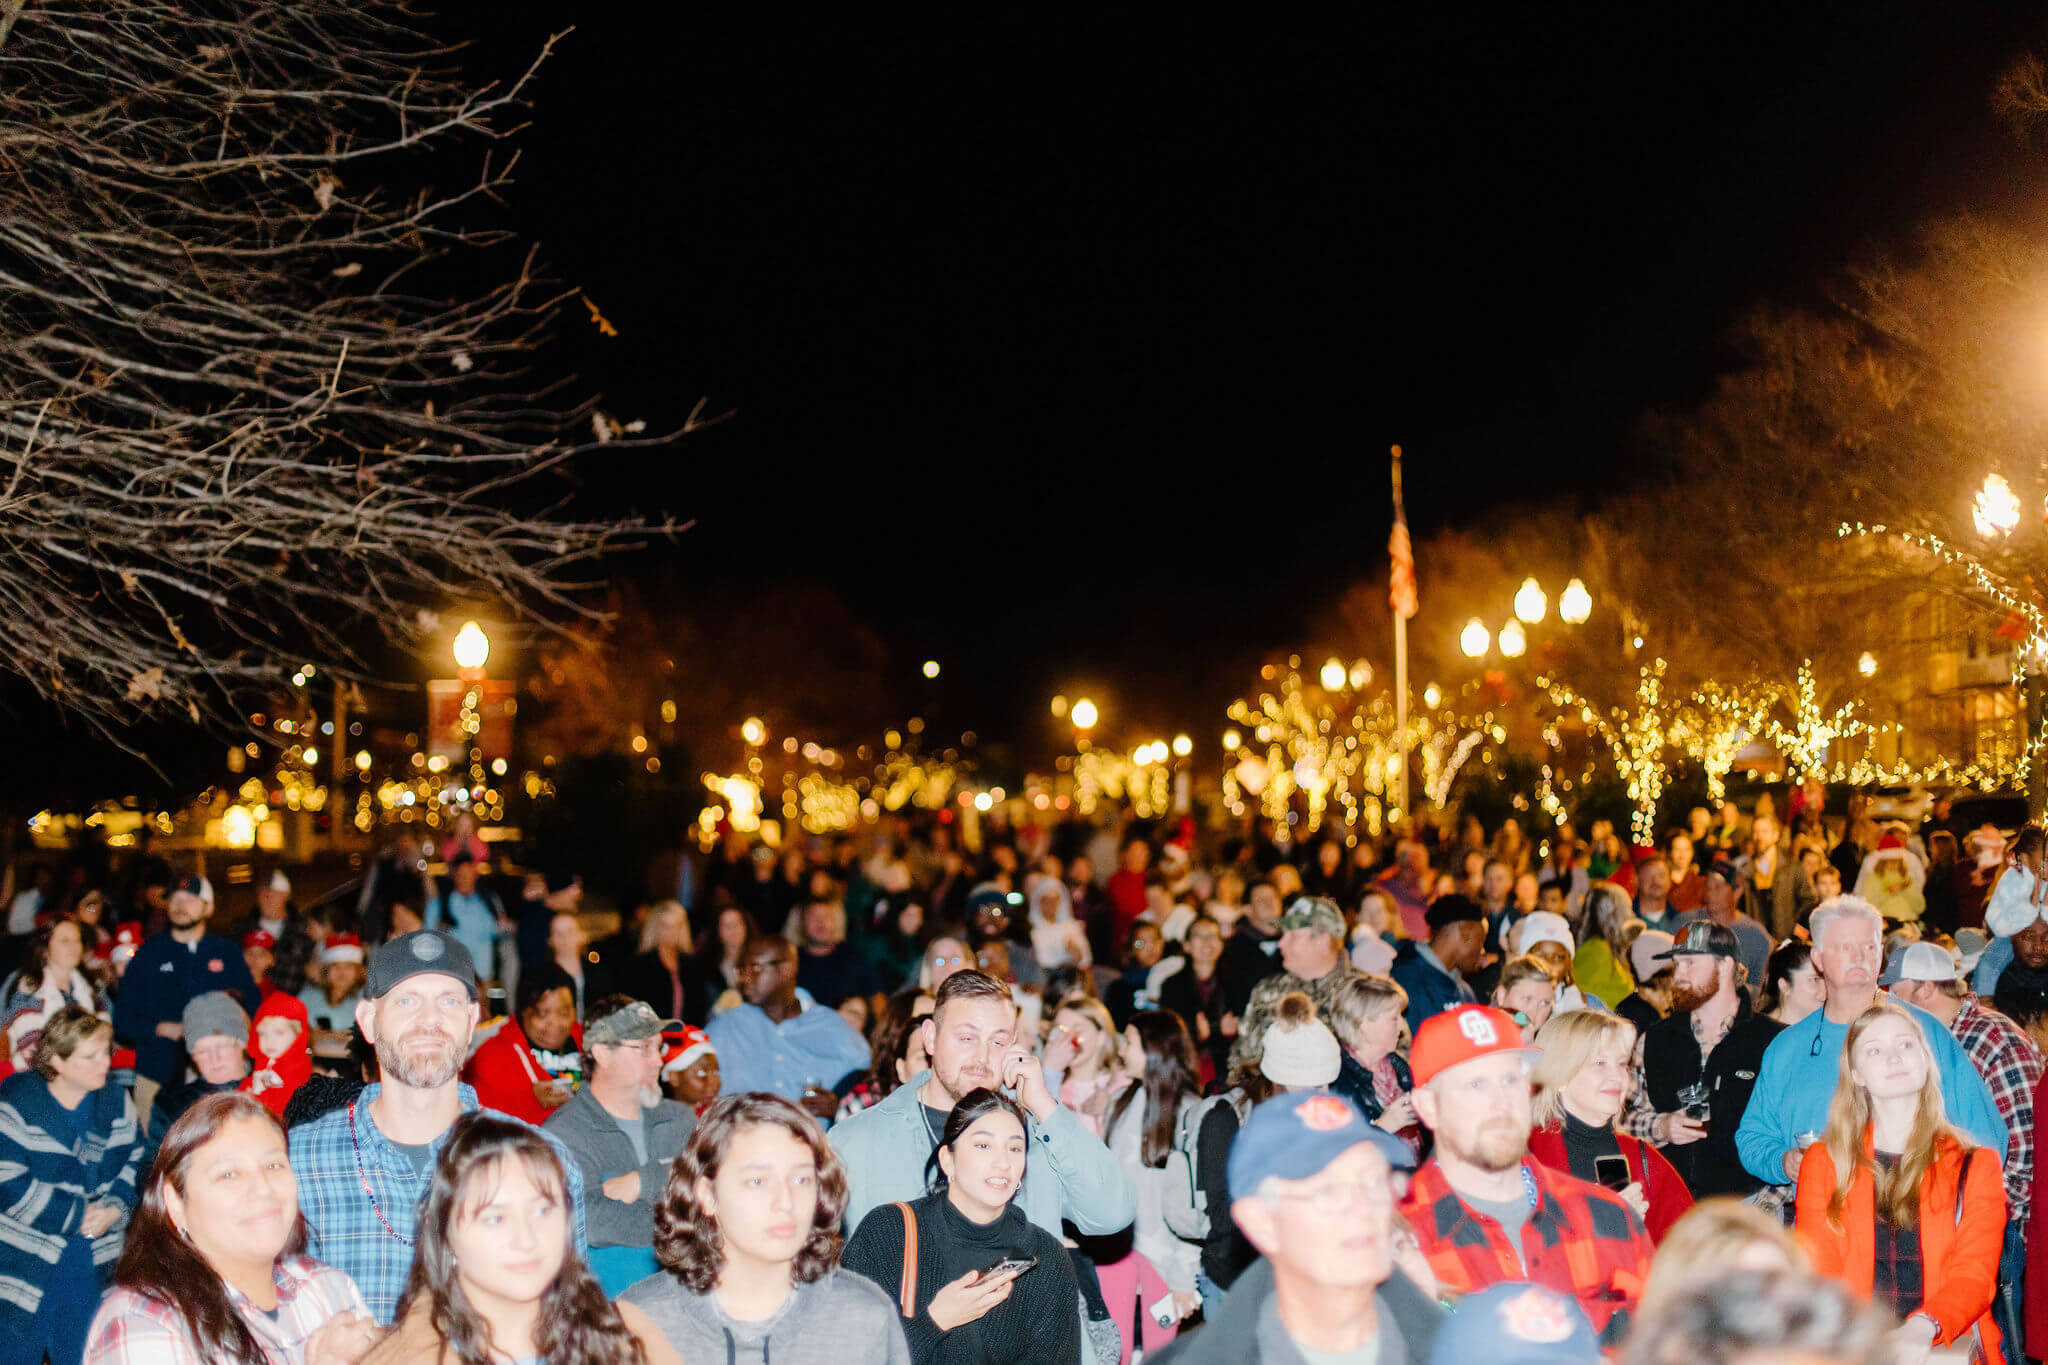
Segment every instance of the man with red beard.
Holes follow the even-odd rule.
[[[1784,1026],[1754,1011],[1742,986],[1745,973],[1738,936],[1725,924],[1695,919],[1666,955],[1675,967],[1671,1015],[1640,1037],[1635,1056],[1636,1080],[1623,1125],[1631,1135],[1659,1146],[1698,1200],[1717,1195],[1748,1197],[1764,1185],[1744,1167],[1734,1141],[1768,1046]]]
[[[380,1081],[365,1088],[354,1102],[290,1130],[289,1152],[307,1233],[306,1254],[349,1274],[379,1326],[389,1326],[413,1260],[417,1212],[433,1174],[436,1158],[458,1116],[481,1109],[475,1091],[457,1080],[479,1012],[475,968],[461,942],[436,930],[418,930],[381,944],[369,958],[367,981],[354,1019],[378,1057]],[[541,1132],[562,1160],[571,1197],[577,1251],[587,1249],[583,1184],[574,1158],[555,1136]]]
[[[1441,1286],[1462,1295],[1505,1281],[1530,1281],[1573,1296],[1610,1348],[1625,1338],[1655,1249],[1639,1217],[1618,1194],[1527,1158],[1531,1120],[1531,1052],[1510,1016],[1490,1006],[1463,1005],[1431,1017],[1418,1030],[1411,1053],[1415,1112],[1436,1136],[1435,1156],[1418,1171],[1401,1209]]]

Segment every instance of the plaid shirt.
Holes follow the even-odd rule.
[[[1521,1258],[1511,1247],[1499,1222],[1468,1207],[1453,1190],[1434,1159],[1418,1170],[1401,1208],[1441,1285],[1462,1294],[1507,1281],[1531,1281],[1574,1296],[1606,1344],[1617,1344],[1626,1332],[1655,1251],[1643,1223],[1618,1194],[1527,1159],[1521,1165],[1535,1191],[1535,1207],[1521,1230]]]
[[[353,1279],[377,1324],[389,1327],[413,1261],[417,1213],[432,1178],[432,1169],[416,1174],[410,1160],[384,1136],[368,1113],[382,1089],[373,1083],[352,1104],[289,1130],[290,1163],[297,1178],[299,1203],[308,1228],[307,1253],[340,1269]],[[580,1253],[587,1249],[584,1191],[578,1165],[557,1137],[538,1129],[562,1161],[572,1199],[575,1243]],[[458,1084],[460,1108],[465,1115],[482,1107],[472,1087]],[[431,1143],[437,1156],[447,1139],[446,1130]]]
[[[2043,1060],[2029,1036],[2004,1015],[1982,1008],[1974,997],[1966,999],[1949,1028],[1988,1087],[2009,1132],[2009,1148],[2003,1170],[2010,1218],[2024,1225],[2030,1194],[2033,1162],[2032,1141],[2035,1123],[2033,1096],[2043,1074]]]
[[[227,1297],[272,1365],[294,1365],[305,1360],[309,1336],[341,1313],[367,1311],[355,1284],[345,1273],[303,1256],[281,1258],[273,1270],[279,1298],[275,1321],[230,1284]],[[115,1287],[102,1302],[90,1329],[84,1359],[87,1365],[212,1365],[216,1355],[195,1341],[183,1310],[158,1298]]]

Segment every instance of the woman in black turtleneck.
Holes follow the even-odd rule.
[[[1542,1164],[1590,1182],[1599,1182],[1600,1156],[1625,1158],[1628,1180],[1617,1192],[1639,1212],[1653,1241],[1660,1241],[1666,1230],[1693,1206],[1693,1197],[1671,1163],[1653,1147],[1616,1129],[1633,1081],[1634,1025],[1617,1016],[1583,1009],[1554,1017],[1539,1031],[1535,1043],[1542,1050],[1533,1070],[1535,1128],[1530,1135],[1528,1154]]]
[[[878,1283],[898,1304],[914,1362],[1071,1365],[1080,1355],[1079,1291],[1065,1248],[1055,1236],[1029,1222],[1014,1200],[1026,1173],[1027,1145],[1023,1115],[1011,1099],[986,1088],[972,1091],[953,1107],[932,1158],[937,1167],[935,1191],[912,1202],[881,1205],[868,1214],[845,1244],[841,1265]],[[906,1212],[916,1228],[915,1270],[906,1275]],[[988,1276],[983,1273],[1009,1259],[1036,1259],[1029,1269]]]

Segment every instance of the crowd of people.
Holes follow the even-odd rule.
[[[947,819],[777,848],[735,836],[593,940],[573,871],[508,872],[467,823],[429,849],[404,839],[337,892],[300,905],[283,870],[257,876],[246,916],[223,914],[212,887],[139,844],[123,863],[37,870],[9,906],[0,1151],[0,1362],[737,1362],[1525,1361],[2024,1361],[2048,1341],[2048,1219],[2030,1198],[2048,1016],[2048,839],[1955,828],[1945,802],[1911,826],[1803,790],[1691,815],[1655,846],[1625,846],[1605,822],[1527,837],[1514,820],[1294,843],[1263,822],[1221,839],[1187,821],[980,827],[970,849]]]

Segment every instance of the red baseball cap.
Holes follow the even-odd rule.
[[[1537,1051],[1523,1042],[1520,1028],[1506,1012],[1488,1005],[1467,1004],[1440,1013],[1425,1021],[1416,1033],[1411,1050],[1410,1064],[1414,1086],[1420,1087],[1448,1069],[1471,1060],[1496,1053]]]

